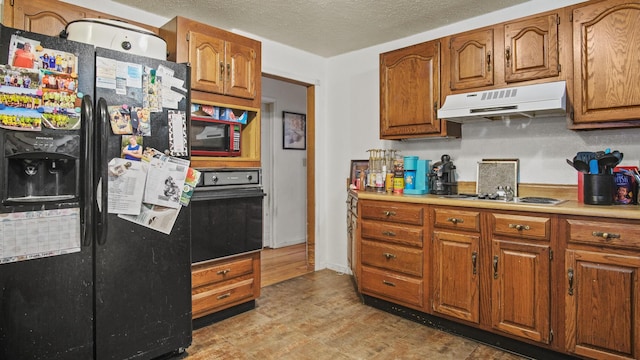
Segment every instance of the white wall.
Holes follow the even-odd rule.
[[[262,90],[263,102],[273,102],[273,118],[262,116],[262,138],[271,135],[271,148],[266,150],[263,146],[262,159],[263,171],[268,165],[264,161],[268,157],[265,151],[271,151],[272,161],[269,173],[271,174],[272,193],[267,193],[267,198],[274,208],[271,214],[272,222],[272,244],[274,248],[297,244],[306,242],[306,151],[298,150],[283,149],[283,131],[282,112],[285,111],[306,114],[306,87],[303,86],[263,77],[262,82]]]
[[[459,180],[475,181],[476,162],[483,158],[507,157],[521,159],[520,181],[528,183],[576,184],[576,173],[569,168],[564,159],[573,157],[578,150],[594,151],[609,147],[625,153],[625,162],[637,165],[640,158],[640,129],[604,130],[585,132],[574,132],[566,129],[564,119],[540,120],[529,123],[516,122],[505,124],[501,122],[470,124],[463,125],[463,138],[456,140],[441,139],[404,142],[383,141],[379,139],[379,78],[378,57],[380,53],[476,28],[582,2],[582,0],[532,0],[523,4],[399,40],[327,59],[323,58],[250,34],[243,34],[263,41],[263,72],[309,83],[316,84],[316,230],[316,269],[328,268],[347,272],[345,206],[345,180],[349,175],[349,160],[367,158],[366,150],[373,148],[392,148],[427,159],[438,159],[442,153],[449,153],[458,167]],[[142,16],[134,11],[124,10],[121,5],[108,0],[99,2],[74,0],[69,2],[108,13],[132,15],[137,19],[145,19],[151,25],[158,26],[167,21],[157,21],[155,16]]]

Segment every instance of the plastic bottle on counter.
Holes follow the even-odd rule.
[[[396,160],[395,164],[394,165],[394,179],[393,192],[395,193],[399,193],[399,194],[403,193],[404,185],[404,168],[402,160]]]
[[[394,188],[394,173],[390,170],[386,172],[385,189],[387,193],[389,193],[393,192]]]

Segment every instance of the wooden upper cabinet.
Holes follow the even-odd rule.
[[[115,16],[55,0],[9,0],[4,2],[3,15],[3,25],[31,32],[52,36],[58,36],[65,28],[69,22],[85,18],[101,18],[121,20],[137,26],[143,27],[158,34],[158,29],[145,24],[135,22]]]
[[[494,84],[494,33],[493,29],[484,29],[486,30],[472,31],[452,36],[449,40],[449,45],[450,61],[449,65],[450,71],[450,81],[449,86],[451,90],[458,90],[475,88],[485,86],[490,86]]]
[[[256,94],[255,88],[256,66],[256,52],[252,47],[241,44],[235,43],[194,31],[189,31],[188,35],[189,47],[189,61],[192,67],[192,89],[232,96],[253,99]]]
[[[239,43],[230,42],[226,42],[225,52],[226,64],[227,69],[226,74],[227,78],[225,82],[225,94],[232,96],[248,98],[254,98],[256,95],[256,85],[255,78],[262,75],[256,73],[256,52],[253,47],[244,45]]]
[[[159,29],[160,36],[164,38],[167,43],[169,54],[168,60],[179,62],[189,62],[191,66],[191,81],[192,99],[196,102],[201,101],[249,107],[260,108],[261,68],[261,45],[259,41],[248,38],[202,23],[181,17],[175,17]]]
[[[504,57],[505,79],[507,83],[558,76],[560,71],[558,33],[559,18],[557,14],[553,14],[530,19],[507,23],[504,27]]]
[[[640,65],[640,1],[618,0],[609,0],[595,3],[590,2],[573,10],[573,47],[574,69],[573,124],[575,128],[640,126]],[[630,122],[620,123],[634,119],[636,123]]]
[[[191,77],[191,88],[207,92],[220,93],[224,93],[224,78],[226,71],[224,67],[225,59],[225,41],[205,34],[193,31],[189,31],[188,35],[189,45],[189,62],[192,66]]]
[[[458,124],[450,126],[450,124],[437,118],[437,112],[440,102],[440,42],[435,40],[380,54],[380,138],[385,139],[398,139],[416,137],[443,136],[460,136],[460,129]]]

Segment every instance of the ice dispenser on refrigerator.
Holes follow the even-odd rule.
[[[79,160],[77,156],[80,145],[80,138],[78,134],[59,134],[51,133],[45,134],[33,132],[6,132],[2,143],[3,151],[2,166],[5,176],[2,182],[2,203],[7,204],[58,202],[77,200],[79,195],[78,177],[79,173]]]

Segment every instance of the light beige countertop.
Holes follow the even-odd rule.
[[[389,193],[383,193],[351,190],[359,199],[368,200],[390,201],[399,202],[447,206],[466,207],[493,210],[501,210],[535,212],[551,214],[574,215],[582,216],[603,217],[622,219],[640,220],[640,205],[589,205],[578,202],[574,200],[568,200],[557,205],[536,204],[507,202],[498,200],[464,199],[459,199],[445,198],[441,196],[428,194],[424,195],[413,195]]]

